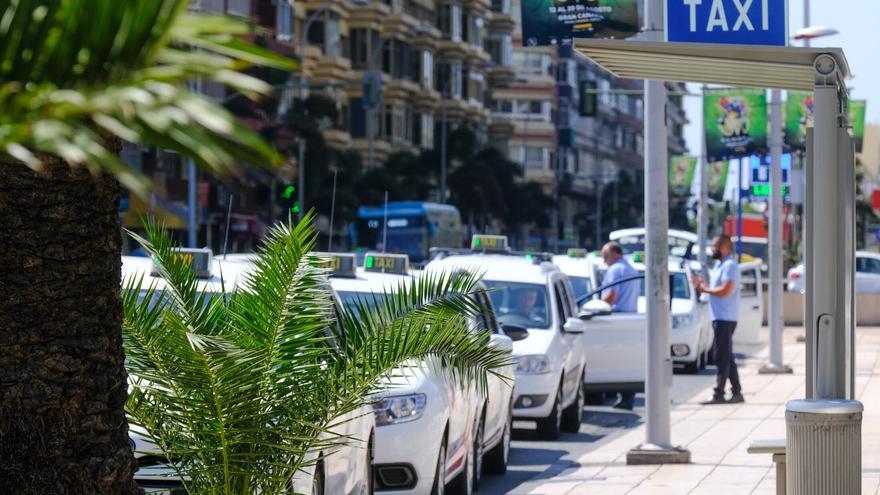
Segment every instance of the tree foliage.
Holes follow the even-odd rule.
[[[307,465],[307,454],[341,442],[363,440],[333,437],[335,419],[364,405],[390,372],[409,360],[435,357],[435,362],[462,383],[485,387],[487,375],[509,361],[503,352],[491,347],[482,334],[470,331],[469,320],[480,313],[471,293],[476,290],[477,276],[465,273],[425,275],[383,294],[381,305],[362,300],[336,324],[332,297],[320,259],[310,254],[316,242],[311,215],[296,226],[281,224],[273,228],[244,283],[224,289],[224,295],[204,293],[186,261],[175,255],[168,233],[154,224],[147,227],[148,238],[139,240],[154,257],[164,285],[145,282],[144,277],[130,278],[123,283],[124,336],[132,387],[127,409],[131,422],[145,430],[170,461],[190,493],[242,494],[259,493],[267,495],[282,493],[295,473]]]

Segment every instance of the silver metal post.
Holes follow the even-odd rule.
[[[387,248],[388,214],[388,191],[385,191],[384,200],[383,228],[383,232],[382,251],[383,253],[387,252]]]
[[[338,170],[334,170],[333,183],[332,193],[331,200],[331,207],[329,227],[328,251],[333,251],[332,244],[334,233],[335,202],[336,195],[337,183]]]
[[[188,246],[192,248],[197,248],[197,243],[197,171],[195,163],[191,158],[188,161]]]
[[[595,248],[600,249],[603,243],[602,232],[602,213],[603,175],[602,177],[603,166],[600,154],[600,143],[598,132],[594,132],[594,146],[596,169],[595,175],[596,199],[596,222],[595,229],[596,243]]]
[[[781,91],[775,88],[771,93],[770,138],[771,164],[770,174],[769,235],[769,304],[768,319],[770,334],[770,361],[760,369],[758,373],[792,373],[792,369],[783,363],[783,332],[784,324],[782,312],[783,296],[782,229],[783,225],[782,164],[782,110]]]
[[[670,302],[668,268],[668,140],[665,110],[667,96],[665,82],[648,79],[645,83],[645,181],[644,190],[646,213],[646,249],[647,253],[646,280],[647,350],[645,386],[646,404],[646,438],[643,444],[628,452],[627,464],[690,463],[690,452],[676,448],[671,445],[670,394],[672,382],[672,363],[670,355]],[[663,41],[664,0],[645,0],[645,29],[649,41]]]
[[[447,199],[447,137],[448,133],[447,110],[446,106],[447,102],[446,90],[451,88],[451,68],[450,71],[450,79],[441,95],[441,147],[440,151],[441,155],[440,160],[440,194],[439,203],[445,203]]]
[[[708,208],[708,173],[709,169],[705,137],[705,132],[701,132],[701,152],[698,160],[700,181],[699,186],[698,213],[698,259],[701,269],[701,275],[704,280],[708,281],[708,262],[705,248],[707,243],[708,233],[708,219],[709,215]],[[705,92],[705,85],[703,89]]]

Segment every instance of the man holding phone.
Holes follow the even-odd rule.
[[[713,258],[719,261],[711,273],[709,285],[700,278],[693,275],[693,282],[698,292],[708,294],[715,341],[714,345],[717,368],[717,381],[713,396],[701,404],[706,405],[740,403],[744,402],[736,364],[733,355],[732,335],[736,328],[739,311],[739,265],[731,254],[733,245],[729,236],[721,235],[714,239],[712,245]],[[729,378],[732,394],[731,399],[725,400],[725,386]]]

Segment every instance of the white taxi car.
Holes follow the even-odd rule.
[[[642,279],[637,313],[614,313],[595,317],[588,323],[587,338],[589,366],[585,382],[588,392],[636,392],[644,390],[647,322],[645,312],[644,279]],[[700,299],[692,283],[690,265],[686,260],[670,256],[668,265],[671,285],[671,342],[670,353],[674,363],[682,365],[687,372],[695,373],[705,366],[715,337],[710,326],[707,304]],[[606,267],[599,258],[588,258],[593,270],[594,285],[601,287]],[[637,271],[644,274],[645,267],[641,253],[634,253],[625,257]]]
[[[315,452],[314,457],[320,460],[295,477],[290,484],[296,493],[309,493],[313,495],[346,494],[358,495],[372,493],[373,481],[372,463],[375,423],[371,407],[366,405],[333,420],[335,427],[332,434],[324,434],[321,439],[332,445],[325,451]],[[134,477],[136,482],[149,493],[185,494],[175,472],[167,463],[160,450],[149,438],[143,430],[133,427],[130,431],[130,439],[139,468]],[[224,288],[228,291],[241,284],[253,266],[253,255],[230,255],[227,260],[211,257],[209,250],[196,250],[182,249],[183,252],[193,253],[194,266],[200,277],[197,290],[218,295]],[[163,289],[166,281],[151,274],[152,262],[151,258],[122,256],[122,280],[126,281],[143,275],[143,290],[155,283],[157,291]]]
[[[391,385],[381,391],[380,398],[373,406],[377,424],[374,466],[376,476],[375,491],[384,494],[439,494],[444,493],[469,494],[478,487],[482,471],[502,473],[506,470],[512,427],[512,386],[497,376],[489,376],[488,396],[484,397],[472,387],[464,388],[453,379],[425,363],[397,369],[392,375]],[[345,307],[357,301],[370,302],[381,298],[404,282],[412,280],[407,256],[366,253],[363,268],[347,275],[339,274],[331,278],[331,285]],[[512,339],[501,332],[489,299],[482,290],[473,295],[483,309],[482,320],[472,322],[474,331],[487,331],[493,345],[509,351],[513,349]],[[514,369],[510,366],[498,371],[512,379]]]
[[[507,237],[477,235],[472,238],[472,250],[434,249],[434,258],[425,269],[462,269],[481,272],[502,325],[527,328],[529,337],[513,344],[513,353],[517,364],[513,417],[537,421],[538,435],[550,439],[558,438],[561,430],[576,432],[580,427],[584,403],[582,382],[587,363],[583,335],[587,324],[578,318],[574,296],[568,277],[544,257],[511,253],[507,246]]]

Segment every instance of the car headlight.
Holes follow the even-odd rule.
[[[425,394],[410,394],[412,395],[388,397],[383,398],[373,404],[373,410],[377,426],[381,426],[404,423],[417,420],[421,417],[424,411],[427,400]]]
[[[693,317],[690,315],[676,315],[672,317],[672,328],[679,328],[686,327],[691,325],[693,321]]]
[[[515,357],[516,369],[514,370],[518,373],[531,374],[542,374],[550,372],[550,365],[549,358],[545,355],[524,355]]]

